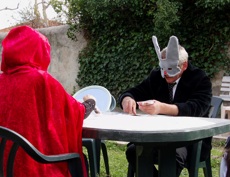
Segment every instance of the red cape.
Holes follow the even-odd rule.
[[[85,107],[65,91],[61,84],[50,75],[47,71],[48,66],[50,62],[50,45],[46,37],[31,28],[26,26],[18,27],[11,30],[2,43],[3,48],[1,69],[3,72],[0,76],[0,125],[10,128],[21,134],[31,142],[38,150],[47,155],[63,153],[74,152],[80,153],[82,157],[82,164],[84,164],[82,149],[82,127],[85,111]],[[70,176],[68,170],[67,163],[41,165],[33,160],[20,149],[17,155],[17,159],[15,163],[14,176],[17,177],[66,177]],[[85,166],[83,170],[86,176]]]

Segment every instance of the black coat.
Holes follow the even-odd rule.
[[[178,106],[179,112],[178,116],[185,116],[204,117],[208,117],[208,113],[210,106],[212,94],[212,85],[210,80],[208,76],[202,70],[195,67],[189,63],[187,68],[182,75],[179,82],[175,93],[174,98],[173,104],[175,104]],[[141,101],[153,99],[160,101],[160,102],[169,103],[169,94],[168,87],[167,83],[165,79],[161,77],[160,69],[153,69],[148,77],[138,85],[126,91],[120,96],[119,101],[121,106],[121,102],[125,96],[129,96],[133,97],[137,101]]]

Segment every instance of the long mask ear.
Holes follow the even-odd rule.
[[[159,60],[159,66],[160,64],[162,59],[160,48],[158,43],[157,38],[156,36],[152,36],[152,42],[153,42],[156,53]],[[161,68],[161,74],[164,79],[164,72],[162,67],[160,65]]]
[[[152,36],[152,39],[154,46],[156,52],[159,60],[160,61],[162,57],[161,56],[160,48],[158,44],[157,37],[156,36]]]
[[[167,47],[166,54],[166,60],[161,60],[163,67],[164,65],[165,70],[170,77],[173,77],[177,75],[181,70],[179,66],[178,67],[179,61],[179,44],[178,40],[176,36],[171,36]]]

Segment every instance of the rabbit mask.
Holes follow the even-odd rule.
[[[165,71],[170,77],[173,77],[177,75],[181,70],[179,66],[178,67],[179,59],[179,44],[178,40],[176,36],[171,36],[167,46],[166,53],[166,58],[164,59],[162,59],[160,48],[158,44],[158,42],[156,36],[153,36],[152,39],[154,46],[156,52],[159,60],[159,65],[161,69],[161,74],[164,79],[164,75]]]

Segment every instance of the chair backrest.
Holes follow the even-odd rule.
[[[5,176],[4,173],[3,169],[5,163],[6,167],[6,171],[7,177],[13,177],[13,172],[14,162],[17,151],[19,147],[22,147],[26,153],[38,162],[45,164],[50,163],[56,163],[66,161],[68,164],[71,175],[75,177],[82,177],[82,168],[81,161],[80,157],[78,153],[72,153],[53,155],[45,155],[43,154],[39,151],[25,138],[16,132],[10,129],[0,126],[0,176]],[[7,142],[8,141],[14,142],[10,149],[10,151],[8,157],[4,159],[4,152]],[[6,159],[6,163],[4,160]],[[78,168],[75,167],[80,167]]]
[[[219,97],[213,96],[211,100],[211,107],[209,113],[209,117],[212,118],[217,118],[217,117],[220,112],[222,102],[223,104],[223,99]]]
[[[220,90],[220,97],[225,101],[230,101],[230,76],[223,76]]]
[[[197,143],[194,143],[192,146],[191,154],[191,158],[188,163],[188,166],[189,176],[197,176],[198,174],[198,169],[202,167],[203,169],[207,169],[205,170],[203,172],[207,174],[203,176],[212,176],[210,160],[210,156],[205,160],[204,161],[200,161],[200,157],[202,145],[202,140]],[[214,96],[213,96],[211,100],[211,106],[209,110],[209,117],[211,118],[215,118],[217,117],[219,112],[220,112],[221,105],[223,101],[222,98]]]

